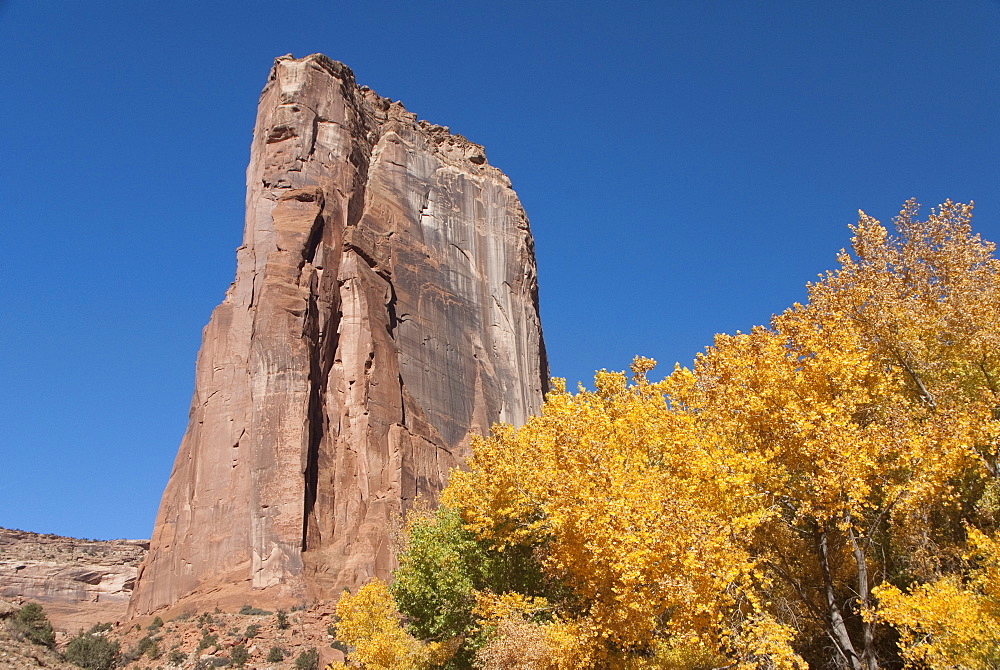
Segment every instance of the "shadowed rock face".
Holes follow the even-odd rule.
[[[506,176],[486,162],[483,148],[407,112],[403,107],[356,85],[350,69],[321,55],[278,58],[261,97],[249,164],[244,243],[237,251],[237,276],[203,333],[189,424],[161,504],[148,557],[141,569],[129,612],[136,617],[185,600],[210,604],[280,603],[332,596],[391,570],[393,561],[386,524],[418,496],[433,500],[450,470],[464,459],[471,433],[485,434],[493,422],[521,423],[540,406],[548,375],[537,309],[536,266],[527,219]]]

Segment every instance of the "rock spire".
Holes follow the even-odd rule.
[[[356,84],[351,69],[318,53],[301,59],[278,57],[260,99],[248,170],[244,241],[237,251],[237,276],[203,332],[189,422],[161,503],[148,555],[140,571],[129,613],[135,617],[173,606],[267,604],[276,607],[337,594],[374,576],[386,576],[394,565],[387,525],[420,495],[431,500],[466,454],[471,433],[484,434],[496,420],[519,424],[539,408],[548,379],[538,312],[536,270],[529,223],[506,175],[487,163],[483,148]]]

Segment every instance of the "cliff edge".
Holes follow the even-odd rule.
[[[386,577],[393,566],[387,524],[419,496],[433,500],[450,470],[464,460],[471,434],[485,434],[493,422],[523,423],[541,404],[548,374],[538,313],[536,267],[528,220],[506,176],[487,162],[483,148],[358,85],[350,69],[317,53],[304,58],[278,57],[260,99],[247,176],[246,222],[234,282],[204,329],[189,422],[158,512],[149,554],[140,569],[129,611],[136,617],[184,602],[227,607],[260,603],[272,606],[334,596],[375,576]]]

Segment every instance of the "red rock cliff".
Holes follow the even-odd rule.
[[[244,243],[237,251],[237,276],[203,333],[189,424],[161,503],[148,556],[139,573],[129,612],[135,617],[184,601],[224,605],[291,602],[332,595],[390,571],[393,565],[386,524],[419,495],[432,499],[466,452],[471,433],[485,433],[494,421],[522,423],[540,404],[548,375],[538,315],[536,269],[528,221],[506,175],[487,163],[482,147],[420,120],[401,106],[358,86],[350,69],[319,55],[277,58],[260,100],[248,172]]]

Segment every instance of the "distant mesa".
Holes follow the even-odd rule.
[[[99,622],[124,620],[138,569],[149,547],[148,540],[127,540],[97,541],[0,528],[0,599],[17,599],[41,603],[56,630],[71,633],[88,628]]]
[[[189,421],[157,518],[148,556],[140,569],[129,611],[133,617],[169,609],[238,608],[247,604],[280,607],[337,594],[394,568],[387,524],[419,497],[434,500],[450,469],[463,462],[472,434],[485,434],[494,421],[521,424],[541,406],[548,373],[538,311],[536,264],[528,221],[507,176],[488,163],[484,149],[443,127],[418,120],[401,105],[357,85],[351,69],[318,53],[301,59],[278,57],[260,99],[248,170],[244,241],[237,251],[236,278],[204,330]]]

